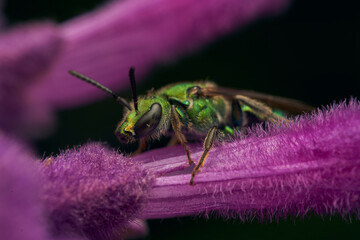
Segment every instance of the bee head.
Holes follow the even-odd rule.
[[[70,74],[84,81],[89,83],[113,96],[113,98],[126,108],[126,112],[124,118],[118,125],[115,131],[115,134],[121,142],[126,142],[124,143],[132,142],[140,138],[151,136],[159,136],[165,132],[169,125],[169,117],[170,105],[167,100],[159,96],[151,96],[138,100],[136,90],[135,76],[133,67],[130,67],[129,76],[132,92],[132,103],[130,104],[124,99],[117,95],[105,86],[94,80],[73,70],[68,71]]]
[[[153,135],[160,134],[166,130],[168,123],[167,119],[169,114],[170,104],[164,98],[156,96],[152,96],[144,99],[139,99],[137,112],[134,107],[129,111],[125,115],[122,121],[118,125],[115,131],[115,135],[116,135],[120,142],[128,143],[144,137],[148,137]]]

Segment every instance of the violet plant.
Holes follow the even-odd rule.
[[[43,135],[54,123],[53,111],[76,106],[99,99],[101,93],[79,81],[75,81],[67,75],[67,70],[75,69],[99,80],[115,90],[127,87],[127,65],[121,65],[125,60],[139,69],[140,79],[157,64],[178,58],[231,31],[259,17],[279,12],[288,6],[287,0],[198,1],[175,1],[168,3],[162,0],[152,1],[114,1],[93,12],[59,25],[48,23],[29,24],[2,31],[0,37],[0,115],[0,231],[0,235],[12,239],[110,239],[144,235],[148,232],[144,220],[192,215],[208,215],[213,213],[228,218],[239,218],[244,221],[303,216],[313,213],[323,216],[339,215],[359,219],[360,103],[354,99],[293,119],[289,124],[268,124],[265,131],[260,125],[250,130],[248,135],[238,134],[232,141],[215,145],[205,165],[195,179],[196,186],[189,186],[190,174],[185,155],[181,146],[150,151],[132,158],[123,156],[100,143],[92,143],[65,150],[57,156],[47,156],[42,163],[20,143],[15,142],[7,135],[14,134],[28,141],[30,137]],[[191,148],[194,159],[198,159],[203,148],[194,144]],[[183,21],[185,15],[188,21]]]
[[[256,219],[269,220],[315,214],[322,216],[340,215],[345,218],[359,218],[360,172],[359,146],[360,142],[360,104],[356,99],[347,103],[335,104],[327,109],[320,110],[310,115],[305,115],[286,123],[269,123],[265,128],[261,125],[249,130],[248,135],[239,134],[233,141],[217,145],[210,153],[207,163],[195,179],[196,186],[189,186],[191,172],[187,171],[186,156],[180,146],[169,149],[158,149],[141,154],[132,159],[124,157],[100,144],[88,144],[80,148],[65,151],[58,156],[45,159],[40,169],[43,177],[43,183],[41,197],[45,210],[47,222],[53,236],[68,236],[79,235],[91,239],[112,239],[125,236],[127,227],[131,227],[131,221],[201,214],[207,216],[212,213],[228,218],[238,218],[244,221]],[[201,147],[192,146],[192,151],[195,158],[201,154]],[[144,232],[144,226],[139,225],[137,231]]]
[[[125,230],[134,218],[143,207],[150,188],[153,184],[154,180],[154,175],[142,168],[140,163],[130,160],[124,157],[100,144],[89,144],[80,148],[71,150],[67,150],[55,158],[51,157],[47,158],[42,164],[41,171],[45,181],[43,186],[42,199],[45,205],[47,217],[51,232],[55,235],[74,233],[85,236],[90,239],[115,239],[125,233]],[[140,227],[139,230],[143,231],[144,227]]]
[[[100,81],[112,89],[117,90],[129,87],[127,73],[130,66],[137,66],[138,81],[157,64],[175,60],[184,54],[189,53],[222,36],[260,17],[275,14],[287,7],[289,0],[249,0],[233,1],[203,0],[199,1],[181,0],[172,1],[158,0],[152,1],[139,0],[135,1],[112,1],[92,12],[57,25],[47,22],[29,23],[4,30],[0,33],[0,99],[3,103],[0,109],[0,113],[3,117],[0,121],[0,128],[23,138],[38,137],[49,132],[54,122],[54,112],[60,110],[81,105],[105,97],[102,93],[69,76],[68,71],[74,69]]]
[[[39,172],[35,165],[34,161],[35,157],[21,144],[16,140],[6,136],[0,131],[0,175],[1,179],[0,184],[0,234],[3,239],[12,239],[16,240],[25,239],[33,239],[46,240],[48,236],[44,227],[44,220],[41,215],[43,208],[39,196],[40,190],[40,184]]]
[[[54,237],[47,229],[47,223],[44,217],[45,209],[44,205],[41,200],[41,196],[43,180],[41,176],[39,165],[35,160],[36,158],[31,150],[27,146],[17,139],[5,135],[4,133],[0,132],[0,175],[1,179],[0,184],[0,235],[2,239],[21,240],[27,239],[48,240],[79,240],[83,238],[75,236]]]
[[[344,102],[318,111],[310,115],[304,115],[285,124],[268,124],[266,131],[261,125],[249,130],[249,134],[245,136],[240,134],[231,142],[219,145],[212,150],[205,165],[200,174],[195,179],[196,187],[189,186],[190,172],[162,175],[180,169],[184,164],[185,155],[178,149],[172,150],[170,155],[157,150],[142,154],[134,159],[145,162],[145,167],[162,176],[157,178],[150,195],[148,204],[142,214],[142,218],[160,218],[194,214],[202,214],[207,215],[212,212],[216,212],[227,218],[235,217],[244,220],[250,220],[254,218],[265,219],[305,216],[311,212],[322,216],[338,214],[344,217],[353,216],[359,219],[360,169],[360,106],[358,100],[351,100],[348,104]],[[197,148],[193,150],[194,159],[198,159],[202,153],[202,149]]]

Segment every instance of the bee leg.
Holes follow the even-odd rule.
[[[171,124],[176,136],[180,142],[183,146],[186,152],[188,158],[189,164],[189,165],[193,163],[193,162],[190,156],[190,152],[188,147],[186,143],[186,139],[184,135],[182,134],[181,130],[181,126],[182,124],[179,117],[177,112],[176,111],[176,107],[177,106],[173,105],[171,107],[171,117],[170,115],[171,120]]]
[[[213,145],[214,141],[217,131],[217,127],[212,127],[208,132],[204,142],[204,151],[199,161],[195,167],[192,173],[191,179],[190,181],[190,185],[195,185],[194,183],[194,179],[195,175],[199,172],[200,168],[203,167],[204,164],[209,152]]]
[[[134,156],[139,154],[145,151],[147,146],[146,142],[147,141],[143,138],[139,140],[139,144],[137,150],[131,153],[130,156]]]

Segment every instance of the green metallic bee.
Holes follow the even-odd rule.
[[[112,95],[126,110],[123,119],[116,127],[115,134],[121,142],[128,143],[140,140],[137,152],[143,151],[146,146],[146,140],[150,138],[157,139],[170,132],[174,133],[174,138],[183,145],[186,152],[189,164],[193,164],[187,143],[187,139],[204,139],[204,151],[199,161],[193,170],[189,185],[194,185],[194,178],[204,164],[216,137],[222,138],[227,135],[233,135],[234,130],[243,128],[256,122],[267,121],[287,121],[283,113],[274,111],[273,108],[280,109],[290,113],[298,113],[311,110],[311,108],[299,101],[253,92],[221,88],[210,82],[196,82],[172,84],[164,87],[157,91],[151,91],[145,96],[137,98],[134,72],[134,68],[130,68],[129,76],[132,89],[132,103],[130,104],[124,99],[118,96],[104,86],[92,79],[74,71],[69,71],[69,73],[91,84]]]

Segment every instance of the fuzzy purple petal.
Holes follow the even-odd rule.
[[[62,42],[56,29],[51,23],[38,23],[19,26],[5,32],[0,35],[0,107],[0,129],[21,136],[37,135],[39,131],[49,127],[52,121],[48,103],[39,100],[30,96],[28,91],[30,86],[36,82],[41,82],[46,76],[54,62],[57,58],[61,48]]]
[[[344,103],[332,106],[307,116],[303,116],[285,125],[273,124],[268,125],[266,130],[258,126],[247,136],[241,136],[233,141],[218,146],[211,150],[207,161],[201,171],[195,178],[195,186],[189,186],[190,175],[189,171],[157,178],[156,183],[150,194],[149,203],[143,212],[142,217],[147,218],[161,218],[203,213],[218,212],[226,217],[235,217],[245,220],[249,220],[255,217],[262,218],[297,216],[304,216],[309,213],[315,213],[323,216],[337,214],[344,216],[355,214],[355,218],[359,218],[360,194],[360,107],[359,101],[351,100],[348,104]],[[165,153],[159,154],[160,150],[137,157],[137,160],[147,159],[145,166],[159,174],[163,174],[186,164],[186,157],[183,153],[176,156],[176,151],[180,151],[181,147],[176,147],[169,157],[165,158]],[[193,152],[193,158],[198,159],[201,153],[201,149],[197,148]]]
[[[45,178],[44,190],[42,198],[45,203],[52,232],[58,235],[64,235],[73,233],[77,234],[84,235],[91,239],[110,239],[119,234],[127,227],[129,221],[133,219],[143,206],[147,196],[148,190],[153,183],[153,176],[148,174],[148,172],[142,169],[140,164],[132,161],[116,153],[109,150],[101,144],[92,143],[76,149],[66,151],[54,158],[49,158],[44,161],[42,171]]]
[[[33,240],[31,239],[43,240],[48,239],[42,213],[43,208],[39,200],[40,187],[39,172],[34,162],[35,158],[30,154],[26,148],[13,139],[6,136],[0,132],[0,233],[1,239],[22,240]]]
[[[106,96],[104,93],[73,78],[67,72],[71,69],[78,71],[93,78],[111,88],[116,90],[129,86],[128,77],[128,68],[134,65],[137,69],[137,80],[139,80],[156,64],[167,62],[195,50],[219,37],[224,35],[262,16],[277,13],[284,9],[288,4],[289,0],[175,0],[171,1],[159,0],[139,0],[137,1],[113,1],[98,10],[69,21],[61,26],[60,30],[66,42],[66,46],[59,61],[47,81],[39,84],[32,91],[33,95],[60,108],[64,108],[79,105]]]

